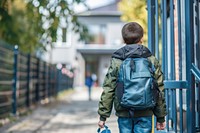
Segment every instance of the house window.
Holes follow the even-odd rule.
[[[90,39],[85,43],[88,44],[105,44],[105,37],[106,29],[106,25],[89,25],[88,28]]]
[[[71,47],[71,38],[72,40],[71,36],[72,38],[71,33],[72,32],[68,32],[70,31],[70,27],[69,29],[65,28],[58,28],[57,33],[57,40],[55,44],[55,46],[60,47]]]

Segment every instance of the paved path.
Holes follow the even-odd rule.
[[[92,101],[88,101],[87,98],[87,91],[83,89],[76,89],[75,93],[74,93],[69,97],[63,98],[65,99],[57,103],[51,104],[45,107],[40,107],[35,110],[34,110],[32,114],[15,123],[11,124],[8,125],[2,128],[0,128],[0,133],[93,133],[97,132],[98,125],[97,127],[98,118],[97,111],[98,101],[102,90],[100,89],[94,88],[94,90],[92,94]],[[112,132],[113,133],[118,133],[118,129],[116,119],[116,118],[113,113],[110,119],[108,119],[107,124],[110,128]]]

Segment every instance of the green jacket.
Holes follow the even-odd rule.
[[[115,94],[119,69],[122,62],[125,58],[132,57],[138,58],[139,57],[143,57],[148,58],[149,61],[154,65],[156,69],[154,77],[157,81],[159,89],[162,92],[160,96],[154,109],[151,109],[139,111],[135,111],[134,113],[134,117],[137,117],[150,116],[154,114],[157,118],[158,123],[159,122],[163,122],[165,121],[164,117],[166,116],[166,105],[164,95],[163,72],[162,74],[161,67],[159,63],[159,62],[144,45],[135,44],[131,45],[127,45],[116,51],[112,56],[111,63],[107,73],[104,80],[103,86],[103,90],[99,104],[98,114],[100,115],[100,120],[105,121],[110,115],[112,110],[113,104],[114,102],[114,107],[116,111],[116,115],[119,117],[130,117],[129,111],[121,106],[120,105],[116,95]]]

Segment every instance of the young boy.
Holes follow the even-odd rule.
[[[118,124],[120,133],[151,133],[152,129],[152,117],[153,113],[156,116],[157,120],[156,126],[158,130],[163,130],[165,127],[165,121],[164,117],[166,116],[166,105],[164,95],[164,91],[163,76],[160,65],[158,61],[151,53],[148,48],[142,45],[143,32],[143,28],[139,24],[135,22],[131,22],[124,25],[122,29],[122,36],[126,46],[119,49],[113,53],[110,66],[106,75],[103,86],[104,91],[102,92],[101,99],[99,102],[99,106],[98,113],[100,116],[100,120],[98,124],[100,128],[104,127],[106,119],[110,116],[112,110],[113,102],[116,112],[117,117],[118,115]],[[149,109],[137,111],[138,110],[134,111],[134,116],[132,116],[127,109],[121,106],[117,97],[115,93],[116,89],[119,69],[122,61],[129,57],[144,58],[148,58],[155,67],[155,72],[154,76],[157,81],[159,90],[162,92],[157,102],[155,107],[153,109]]]

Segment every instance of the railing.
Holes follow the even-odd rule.
[[[166,130],[163,132],[178,132],[183,133],[185,132],[190,133],[194,133],[200,130],[200,70],[199,72],[200,64],[200,9],[200,0],[147,0],[148,14],[148,45],[150,49],[155,56],[162,61],[162,69],[164,73],[165,77],[165,92],[167,108],[168,115],[166,117]],[[161,132],[156,130],[155,130],[155,132]]]
[[[34,56],[29,54],[25,54],[19,51],[16,45],[13,51],[13,47],[6,47],[0,41],[0,99],[0,118],[10,114],[16,114],[22,110],[27,109],[32,106],[49,97],[56,96],[58,92],[67,89],[72,88],[73,82],[73,76],[69,77],[68,75],[64,73],[60,70],[56,68],[56,66],[48,63]]]
[[[192,65],[192,69],[191,70],[193,74],[196,78],[198,81],[199,83],[200,81],[200,71],[193,63]]]
[[[200,71],[197,67],[197,66],[194,65],[196,64],[192,64],[192,66],[191,71],[194,76],[195,76],[196,80],[195,94],[197,95],[195,95],[196,99],[195,109],[196,121],[195,119],[196,123],[196,131],[199,132],[200,132]]]

